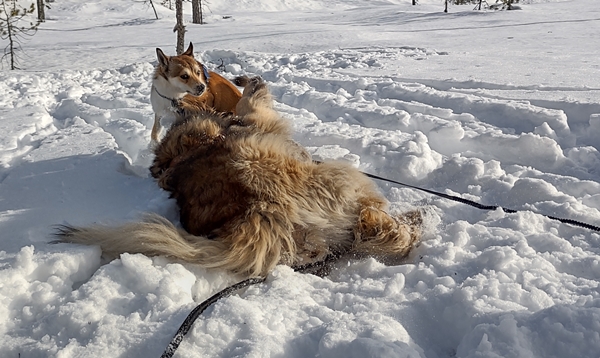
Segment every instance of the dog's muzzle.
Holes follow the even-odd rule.
[[[198,96],[202,95],[204,92],[206,88],[207,87],[203,84],[198,84],[200,85],[196,86],[195,91],[193,94],[193,95]]]

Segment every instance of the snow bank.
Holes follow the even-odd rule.
[[[318,160],[346,160],[364,171],[453,195],[519,210],[515,213],[480,210],[403,187],[377,182],[396,212],[420,206],[428,213],[423,241],[406,260],[385,265],[373,259],[340,262],[328,277],[321,278],[278,266],[265,282],[217,302],[202,315],[181,345],[177,356],[262,357],[593,357],[600,351],[600,233],[555,222],[541,214],[576,219],[596,225],[600,220],[600,108],[594,62],[600,43],[586,34],[598,32],[592,0],[580,0],[590,10],[583,14],[569,2],[533,0],[519,12],[471,12],[471,7],[452,7],[454,13],[442,15],[439,1],[422,1],[414,8],[405,1],[291,2],[281,1],[250,2],[214,1],[211,24],[187,29],[206,65],[230,78],[242,74],[262,75],[272,90],[278,110],[293,123],[296,138]],[[237,281],[235,277],[158,257],[125,254],[112,262],[104,262],[98,248],[50,243],[55,224],[118,223],[139,218],[142,212],[155,212],[177,222],[177,205],[148,177],[147,168],[152,159],[148,138],[153,119],[149,98],[155,47],[172,46],[172,12],[160,7],[161,20],[153,20],[143,2],[101,1],[81,3],[67,0],[55,3],[44,28],[27,44],[31,49],[30,71],[0,72],[0,255],[0,356],[45,357],[158,356],[191,309],[217,291]],[[221,11],[231,11],[231,19],[218,19]],[[498,63],[510,63],[514,66],[508,74]],[[479,36],[457,36],[476,29]]]

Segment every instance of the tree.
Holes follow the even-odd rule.
[[[37,4],[37,11],[38,19],[40,22],[44,22],[45,20],[45,9],[46,5],[44,4],[44,0],[36,0]]]
[[[155,18],[158,20],[159,19],[156,9],[152,0],[146,0],[148,3],[149,1],[149,3],[153,10],[155,15]]]
[[[518,3],[518,0],[501,0],[499,1],[503,4],[502,8],[507,10],[511,10],[513,9],[512,5],[514,4],[512,3]],[[498,3],[498,0],[497,1]]]
[[[29,25],[21,25],[28,21],[26,18],[35,12],[35,3],[28,7],[23,7],[14,0],[0,0],[0,38],[4,40],[8,40],[8,45],[4,50],[4,54],[0,60],[4,60],[8,55],[11,70],[18,69],[17,65],[18,59],[15,52],[21,48],[21,44],[26,36],[32,36],[36,33],[38,26],[41,22],[39,19],[35,21],[29,21]]]
[[[171,10],[173,10],[172,4],[172,0],[162,0],[161,3],[164,6],[170,9]]]
[[[191,0],[192,6],[192,22],[196,24],[203,24],[203,23],[202,0]]]
[[[176,51],[177,55],[183,54],[184,50],[184,44],[185,28],[183,20],[183,7],[182,0],[175,0],[176,14],[176,24],[173,31],[177,33],[177,38]]]

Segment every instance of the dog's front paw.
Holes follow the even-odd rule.
[[[171,102],[171,110],[180,116],[181,116],[184,114],[184,110],[183,101],[182,99],[172,99]]]
[[[181,107],[183,102],[182,99],[172,99],[171,102],[171,107],[175,108],[173,109],[179,108]]]

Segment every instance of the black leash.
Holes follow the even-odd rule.
[[[260,277],[255,278],[249,278],[226,288],[215,294],[194,308],[188,315],[182,324],[161,356],[161,358],[171,358],[178,348],[184,337],[189,331],[196,320],[208,307],[220,299],[228,296],[240,289],[256,284],[264,282],[266,278]],[[298,272],[318,274],[322,270],[326,270],[328,265],[335,261],[338,258],[332,255],[327,257],[322,261],[317,262],[301,266],[295,267],[294,271]]]
[[[434,191],[392,180],[368,173],[362,173],[371,178],[418,190],[454,201],[469,205],[479,209],[492,211],[501,208],[504,212],[511,213],[519,212],[519,210],[510,209],[495,205],[485,205],[460,197]],[[539,214],[547,218],[559,221],[563,223],[584,228],[595,231],[600,232],[600,227],[575,220],[562,218],[541,214]]]
[[[204,311],[211,305],[221,298],[229,296],[234,292],[242,288],[255,284],[264,282],[266,278],[250,278],[230,286],[212,296],[193,309],[184,321],[161,356],[161,358],[171,358],[179,346],[184,337],[189,331],[195,321],[200,315]]]

